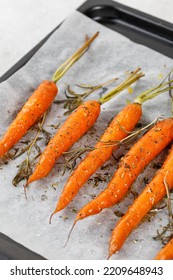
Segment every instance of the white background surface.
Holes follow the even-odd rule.
[[[0,0],[0,39],[1,37],[0,46],[0,76],[8,70],[12,66],[41,40],[45,36],[64,19],[84,2],[84,0],[49,0],[51,1],[43,0]],[[173,23],[173,0],[147,0],[143,1],[135,0],[119,0],[118,2],[140,10]]]

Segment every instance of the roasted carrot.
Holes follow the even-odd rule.
[[[104,97],[98,100],[86,101],[82,104],[69,116],[65,122],[60,128],[52,139],[51,139],[46,148],[43,152],[37,165],[33,173],[29,178],[26,185],[34,181],[42,178],[48,175],[54,165],[56,160],[74,144],[82,135],[88,131],[91,126],[95,123],[98,116],[100,112],[100,105],[104,103],[105,101]],[[143,76],[143,73],[138,73],[140,69],[135,70],[128,78],[115,89],[105,96],[106,100],[107,101],[115,95]]]
[[[131,131],[135,126],[139,120],[142,114],[141,106],[137,103],[133,103],[127,105],[111,122],[98,143],[95,145],[94,150],[90,151],[84,159],[80,163],[70,177],[67,182],[60,197],[56,208],[54,212],[56,213],[66,207],[71,201],[75,197],[79,190],[91,176],[91,175],[95,173],[97,169],[105,163],[112,155],[112,151],[117,149],[119,147],[107,146],[106,148],[105,142],[116,140],[120,140],[127,136],[127,133]]]
[[[43,177],[47,176],[50,171],[54,165],[56,160],[62,155],[64,151],[66,151],[94,124],[100,112],[100,102],[94,101],[87,101],[80,105],[68,118],[48,144],[45,150],[42,154],[34,172],[28,179],[27,184],[28,184]]]
[[[93,200],[83,207],[78,213],[75,222],[88,216],[96,214],[100,212],[105,208],[112,206],[121,200],[127,192],[129,188],[143,169],[145,168],[147,164],[161,152],[173,139],[173,119],[169,118],[159,122],[155,125],[135,143],[126,155],[121,159],[119,167],[114,174],[112,179],[105,190]]]
[[[49,107],[53,101],[56,95],[57,95],[58,89],[56,85],[57,82],[74,63],[84,54],[88,47],[92,42],[98,35],[98,31],[94,36],[87,40],[80,49],[73,54],[68,60],[63,63],[53,75],[52,80],[48,81],[43,81],[27,101],[17,116],[8,129],[2,137],[0,141],[0,158],[10,149],[26,134],[28,130],[42,115]]]
[[[16,118],[9,127],[5,134],[3,136],[0,141],[0,155],[1,157],[8,151],[25,135],[28,130],[39,118],[48,108],[54,99],[58,91],[58,89],[55,83],[51,81],[43,81],[39,86],[37,90],[35,90],[31,97],[30,97],[21,110],[18,114]]]
[[[155,260],[172,260],[173,258],[173,237],[158,253],[155,258]]]
[[[101,166],[109,159],[112,154],[112,151],[117,149],[119,146],[107,146],[106,148],[105,142],[118,141],[126,137],[128,132],[132,130],[138,122],[141,116],[142,112],[142,104],[149,99],[153,98],[158,94],[162,92],[165,86],[167,91],[167,83],[162,83],[162,84],[139,95],[135,102],[126,106],[112,121],[105,131],[100,140],[95,146],[95,149],[89,152],[86,157],[82,160],[70,177],[67,182],[64,188],[57,205],[52,215],[66,207],[75,196],[84,183],[88,180],[91,175],[95,173],[97,169]],[[96,199],[96,206],[94,200],[92,204],[101,209]],[[78,215],[78,219],[83,217],[83,212],[80,212],[81,216]],[[92,212],[89,204],[88,208],[91,214]],[[94,214],[96,209],[93,209],[93,214]],[[110,199],[107,200],[110,201]]]
[[[118,251],[119,251],[127,238],[133,230],[133,229],[137,227],[143,218],[153,207],[156,204],[166,195],[166,190],[165,181],[168,185],[171,190],[173,187],[173,145],[161,169],[160,168],[151,181],[144,189],[138,197],[133,203],[125,214],[118,222],[112,233],[109,249],[109,256]],[[169,128],[165,130],[165,134],[169,133]],[[170,119],[168,120],[170,123]]]

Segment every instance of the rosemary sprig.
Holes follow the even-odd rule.
[[[121,140],[112,140],[105,142],[107,141],[102,141],[98,139],[98,141],[99,141],[105,144],[106,145],[102,147],[114,146],[123,144],[127,144],[137,137],[140,134],[144,131],[148,130],[149,129],[156,123],[157,123],[157,121],[163,117],[159,116],[150,123],[147,125],[135,131],[129,132],[127,133],[130,134]],[[118,124],[123,131],[124,131],[124,128],[120,125],[119,121]]]
[[[157,229],[157,236],[154,237],[154,240],[161,240],[162,244],[165,245],[166,245],[173,236],[173,212],[171,202],[170,192],[170,188],[167,182],[166,178],[168,174],[168,172],[167,172],[164,178],[164,185],[166,190],[167,206],[169,218],[168,224],[167,225],[163,227],[162,231],[160,233]]]
[[[84,92],[79,94],[72,90],[70,86],[68,84],[65,93],[67,99],[63,101],[64,105],[64,108],[68,110],[64,113],[64,115],[68,115],[73,111],[81,104],[83,103],[84,99],[88,97],[90,94],[99,89],[100,89],[109,84],[112,83],[118,79],[119,78],[114,78],[110,80],[103,83],[97,85],[93,85],[77,84],[77,86],[85,90]]]
[[[97,187],[98,186],[100,182],[106,182],[106,181],[108,177],[109,176],[102,176],[101,174],[97,173],[96,174],[96,175],[88,180],[89,183],[93,183],[93,187]]]
[[[19,182],[25,179],[27,180],[32,173],[32,168],[34,164],[36,159],[40,156],[41,152],[41,150],[37,143],[41,138],[40,139],[40,134],[41,132],[46,135],[46,142],[49,141],[50,137],[50,133],[49,133],[44,129],[43,128],[43,124],[44,124],[47,113],[47,110],[43,115],[40,121],[38,122],[37,127],[34,128],[38,130],[37,131],[36,135],[34,138],[29,144],[13,157],[13,159],[15,159],[20,156],[24,153],[27,152],[26,158],[25,159],[19,166],[17,173],[13,179],[12,182],[14,186],[17,186]],[[31,160],[31,155],[33,151],[34,148],[36,152],[36,154]]]
[[[63,154],[68,156],[65,156],[64,161],[63,163],[56,163],[59,165],[63,166],[63,169],[62,176],[64,175],[67,169],[71,171],[70,172],[73,170],[76,165],[77,159],[79,159],[82,155],[84,153],[87,151],[90,151],[96,148],[92,147],[88,147],[90,146],[82,148],[77,148],[70,151],[64,152]]]

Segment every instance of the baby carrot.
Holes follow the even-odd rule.
[[[172,260],[173,258],[173,237],[158,253],[155,258],[155,260]]]
[[[43,81],[28,100],[18,114],[16,118],[9,127],[5,134],[3,136],[0,141],[0,157],[1,157],[8,151],[25,135],[28,130],[39,118],[48,108],[54,99],[58,91],[57,87],[55,83],[51,81]]]
[[[153,207],[156,204],[166,195],[166,190],[165,181],[168,185],[171,190],[173,187],[173,179],[172,175],[173,171],[173,145],[162,167],[156,174],[148,185],[144,189],[125,214],[118,222],[112,233],[109,249],[109,256],[116,252],[120,250],[125,241],[132,231],[133,229],[137,227],[143,218]],[[165,134],[169,133],[167,129]]]
[[[84,54],[88,47],[92,42],[98,35],[98,31],[94,36],[87,40],[80,49],[73,54],[70,58],[61,65],[55,73],[50,81],[43,81],[27,101],[17,116],[8,129],[2,137],[0,141],[0,158],[8,151],[26,134],[28,130],[42,115],[46,111],[53,101],[57,94],[58,90],[56,83],[74,63]]]
[[[52,215],[66,207],[71,201],[75,196],[84,183],[88,180],[91,175],[95,173],[97,169],[101,166],[109,159],[112,154],[112,151],[117,149],[119,146],[107,146],[106,148],[105,142],[117,141],[117,142],[127,136],[127,133],[131,131],[135,126],[138,122],[141,116],[142,112],[142,106],[141,106],[144,102],[162,92],[162,88],[168,84],[166,83],[162,84],[139,95],[135,102],[126,106],[112,121],[105,131],[100,140],[95,146],[95,149],[89,152],[86,157],[82,160],[70,177],[67,182],[65,186],[55,209]]]
[[[32,182],[36,180],[40,179],[48,175],[54,165],[56,160],[74,144],[82,135],[88,131],[91,126],[95,123],[99,115],[100,111],[100,105],[105,102],[104,97],[98,100],[86,101],[82,104],[74,111],[72,113],[50,141],[48,145],[42,154],[38,163],[33,173],[29,178],[27,182],[27,185]],[[115,95],[133,83],[143,75],[142,73],[136,73],[141,69],[138,69],[130,75],[128,79],[111,92],[111,96],[106,95],[106,102]]]
[[[64,151],[66,151],[94,124],[100,112],[100,103],[94,100],[92,101],[87,101],[82,104],[69,116],[65,122],[60,128],[55,135],[49,142],[46,148],[42,154],[33,174],[28,178],[27,184],[28,184],[43,177],[47,176],[49,172],[50,172],[54,165],[56,160],[62,155]]]

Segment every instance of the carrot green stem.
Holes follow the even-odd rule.
[[[122,91],[129,87],[129,86],[135,82],[140,78],[144,76],[145,75],[141,72],[138,72],[142,69],[139,68],[138,69],[130,74],[127,79],[126,79],[119,85],[108,93],[103,97],[99,99],[99,102],[102,104],[106,103],[108,101],[117,95]]]
[[[81,93],[80,96],[81,96],[84,98],[88,97],[91,93],[101,88],[102,88],[107,85],[112,83],[117,80],[119,79],[116,77],[114,78],[109,80],[103,83],[97,85],[93,85],[92,87],[92,85],[78,84],[77,86],[81,88],[87,89],[82,95]],[[77,95],[75,96],[79,96],[79,95],[79,94],[75,94],[74,92],[74,96]]]
[[[99,34],[99,32],[96,32],[91,38],[87,39],[87,41],[83,44],[81,48],[80,48],[68,59],[60,66],[54,74],[52,78],[52,81],[56,83],[67,71],[81,56],[85,53],[90,45]]]
[[[173,80],[170,80],[166,82],[165,81],[170,75],[173,71],[173,70],[171,70],[161,83],[157,86],[142,93],[135,99],[136,104],[137,103],[142,104],[147,101],[167,91],[169,91],[173,89],[173,86],[171,84],[173,81]]]

